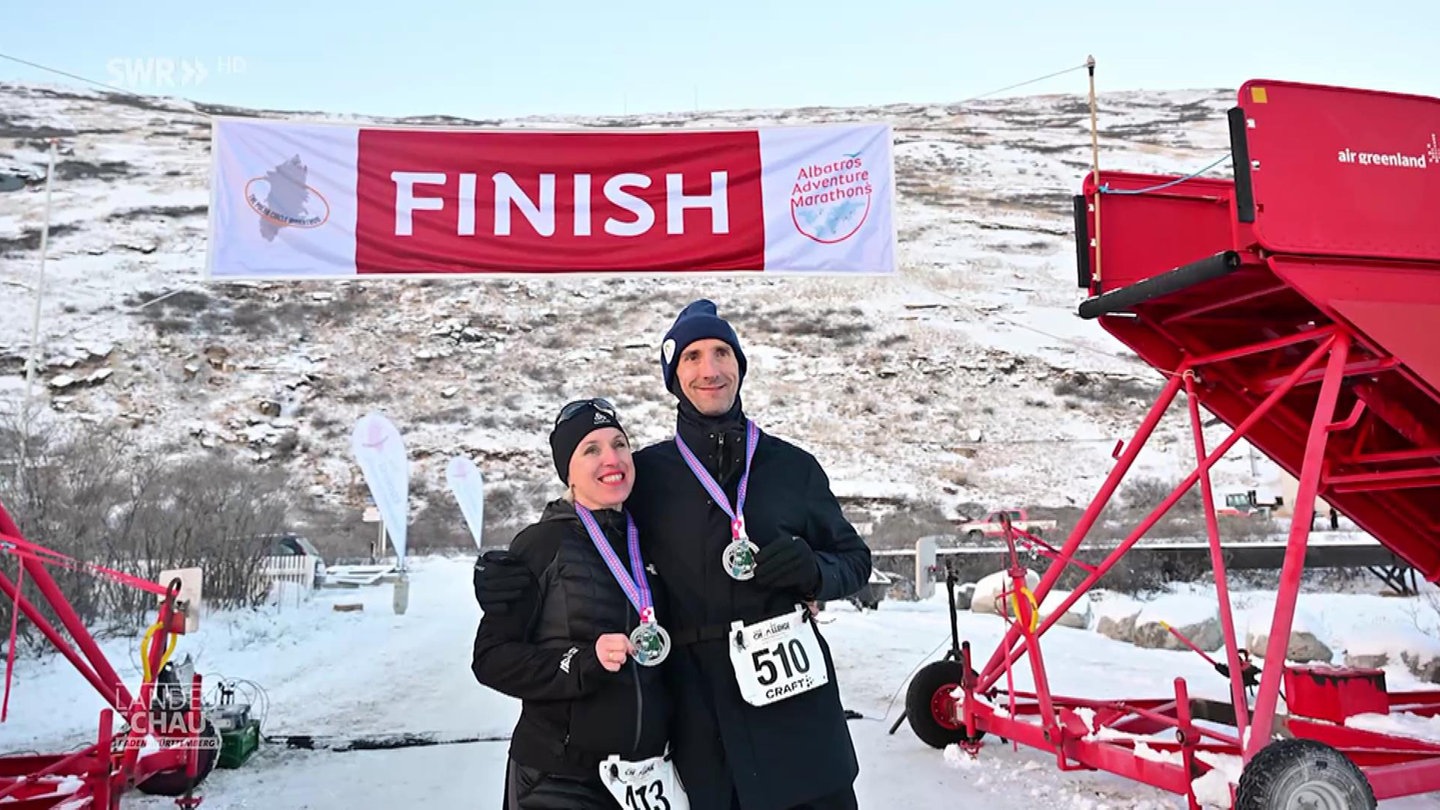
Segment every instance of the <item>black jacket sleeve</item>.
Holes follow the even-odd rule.
[[[817,600],[824,601],[841,599],[857,592],[867,583],[871,574],[872,564],[870,549],[844,516],[824,470],[812,456],[809,460],[810,473],[807,477],[805,500],[808,514],[806,540],[815,554],[821,573],[821,583],[814,596]]]
[[[528,628],[523,639],[518,637],[505,620],[482,616],[474,644],[472,670],[479,683],[504,694],[523,700],[559,700],[576,698],[596,691],[611,674],[600,665],[593,644],[577,642],[566,648],[541,647],[530,643]],[[535,526],[522,532],[512,544],[511,550],[523,559],[534,574],[538,592],[545,571],[553,560],[559,545],[559,537],[551,527]],[[530,630],[538,613],[542,594],[537,593],[523,598],[522,603],[538,605],[534,614],[526,623]]]

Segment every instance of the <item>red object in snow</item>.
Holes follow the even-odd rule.
[[[1294,715],[1343,725],[1347,719],[1363,714],[1388,714],[1390,708],[1384,672],[1378,669],[1366,668],[1338,667],[1329,665],[1292,665],[1285,668],[1284,675],[1285,693],[1289,712]]]
[[[1285,806],[1277,792],[1320,778],[1346,803],[1440,791],[1440,744],[1345,726],[1356,714],[1405,712],[1424,717],[1440,714],[1440,691],[1389,693],[1371,671],[1285,666],[1314,504],[1320,496],[1433,582],[1440,578],[1440,271],[1440,103],[1438,99],[1273,81],[1250,81],[1229,113],[1234,180],[1105,172],[1087,177],[1075,204],[1080,284],[1091,294],[1079,310],[1163,374],[1164,388],[1131,440],[1119,446],[1115,466],[1032,594],[1043,605],[1176,396],[1184,391],[1197,463],[1183,481],[1034,629],[1014,623],[988,660],[973,659],[968,641],[960,646],[960,661],[930,664],[968,673],[951,721],[962,721],[952,740],[971,749],[984,733],[1052,752],[1061,770],[1102,769],[1183,795],[1196,808],[1195,784],[1228,755],[1244,762],[1244,774],[1230,785],[1236,808]],[[1221,660],[1230,680],[1228,701],[1191,698],[1185,680],[1176,678],[1171,693],[1151,698],[1090,700],[1051,692],[1042,637],[1194,485],[1200,485],[1225,650]],[[1248,651],[1262,671],[1253,702],[1247,694],[1209,471],[1241,438],[1249,441],[1299,482],[1266,649]],[[1003,688],[1016,661],[1028,659],[1036,687],[1025,692]],[[1233,431],[1217,446],[1206,446],[1201,406]],[[1278,710],[1283,680],[1288,706]],[[1286,768],[1295,779],[1272,778]]]
[[[151,712],[157,684],[153,679],[142,683],[135,694],[125,686],[47,570],[46,564],[60,564],[104,574],[164,595],[149,646],[142,651],[151,673],[159,671],[170,636],[184,632],[184,615],[177,604],[179,580],[168,588],[71,560],[26,540],[0,503],[0,559],[18,558],[23,574],[17,583],[0,571],[0,597],[30,621],[95,688],[108,708],[101,711],[96,743],[67,754],[0,756],[0,806],[10,810],[46,810],[50,808],[118,810],[123,793],[138,784],[142,790],[170,795],[191,791],[174,789],[178,783],[198,784],[202,757],[213,765],[218,737],[204,733],[199,675],[190,682],[188,707],[159,714]],[[38,605],[21,593],[20,585],[32,585],[62,625],[57,629],[40,611]],[[127,732],[117,736],[113,730],[116,714],[127,719]],[[193,806],[196,801],[181,794],[176,803]],[[61,635],[61,628],[74,640],[74,647]]]

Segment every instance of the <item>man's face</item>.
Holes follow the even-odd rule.
[[[734,404],[738,391],[739,369],[738,362],[730,345],[719,339],[708,338],[695,341],[684,348],[676,366],[676,377],[682,393],[700,413],[710,416],[726,414]]]

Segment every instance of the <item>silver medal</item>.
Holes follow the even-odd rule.
[[[725,569],[729,576],[738,581],[748,580],[753,578],[756,565],[754,557],[759,548],[742,535],[726,546],[723,553],[723,562]]]
[[[635,648],[634,658],[640,666],[655,666],[664,661],[668,655],[671,642],[667,631],[655,622],[643,622],[631,632],[630,639]]]

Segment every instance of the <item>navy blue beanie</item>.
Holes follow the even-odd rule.
[[[719,339],[729,344],[735,353],[739,372],[739,382],[743,382],[747,367],[747,362],[736,333],[728,322],[718,316],[716,306],[711,300],[701,299],[689,304],[680,312],[671,328],[666,332],[661,349],[661,358],[662,373],[667,390],[675,393],[675,370],[679,359],[685,348],[695,341],[708,338]]]

